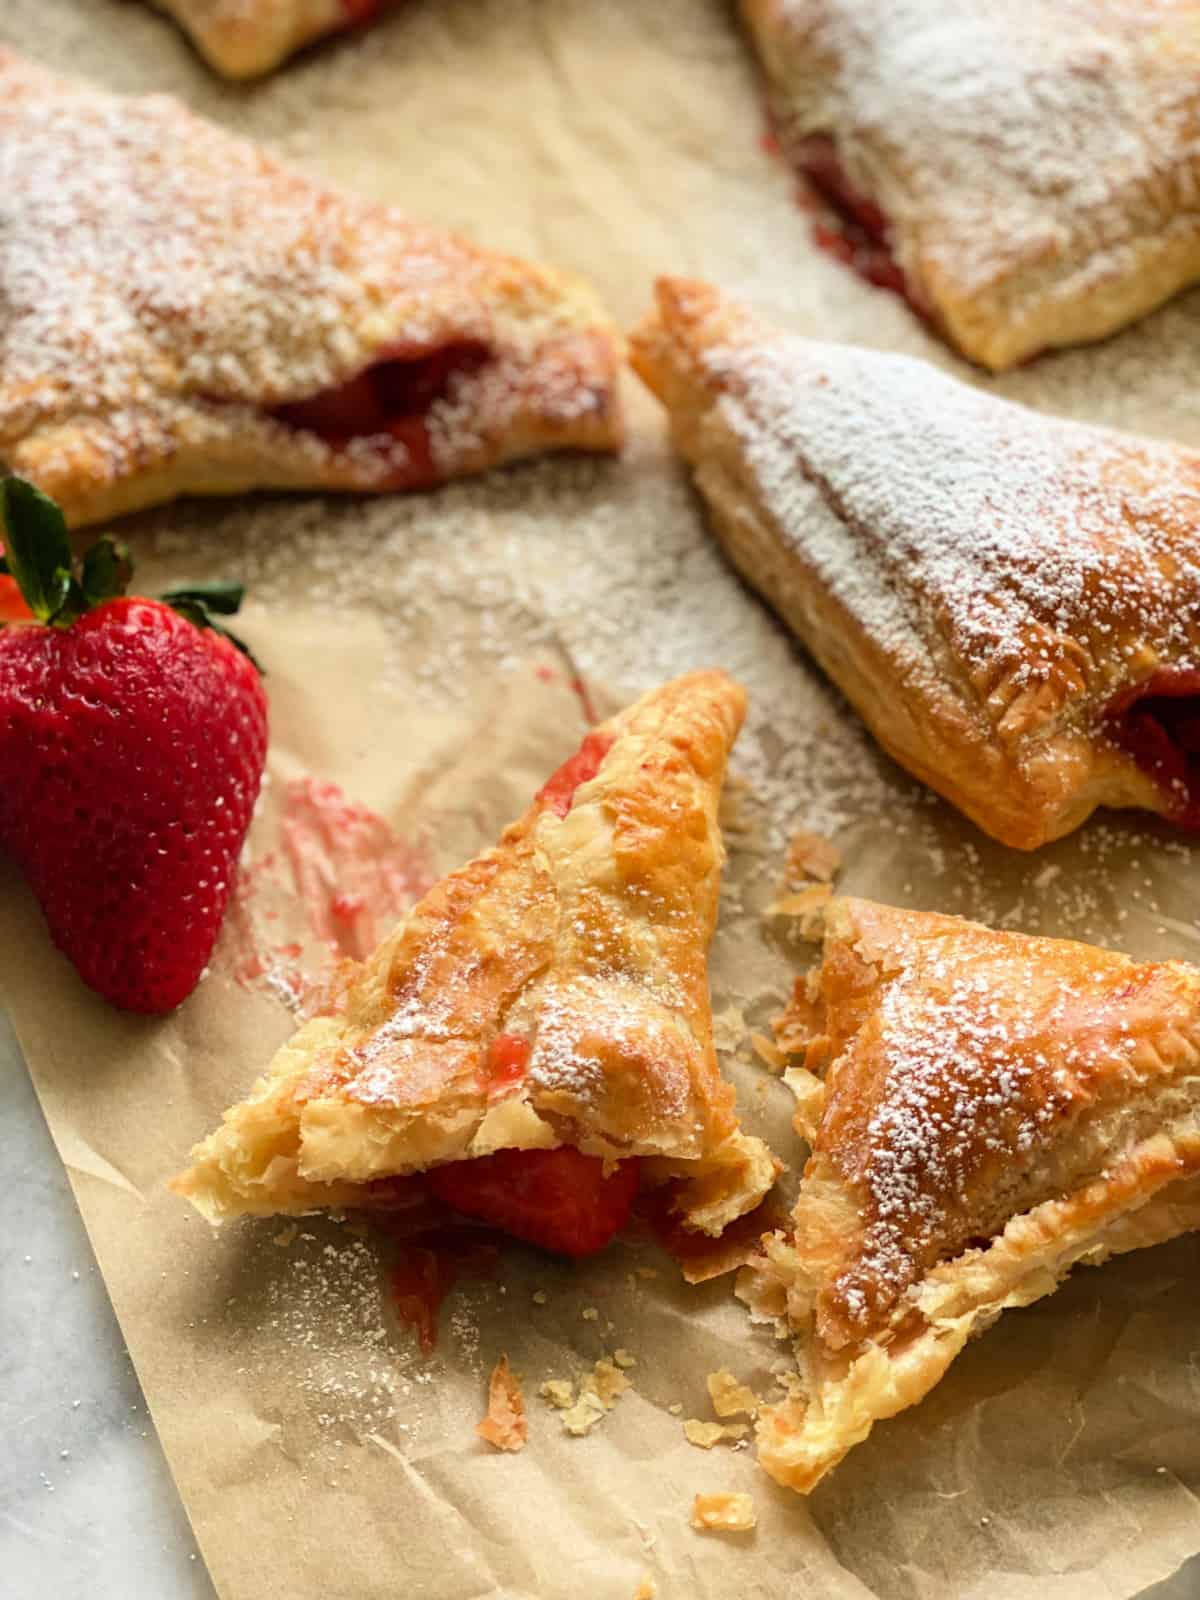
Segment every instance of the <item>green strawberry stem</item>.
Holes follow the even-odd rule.
[[[0,478],[0,526],[4,547],[0,557],[0,572],[13,576],[35,620],[53,627],[66,627],[100,604],[125,595],[134,572],[128,547],[104,534],[78,560],[73,553],[64,517],[58,505],[31,483],[17,476]],[[226,638],[262,671],[246,644],[213,618],[237,614],[245,593],[240,583],[218,580],[169,590],[160,599],[201,629],[209,628]]]

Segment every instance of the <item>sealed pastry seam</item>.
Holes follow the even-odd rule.
[[[704,283],[664,279],[655,309],[632,337],[633,364],[669,410],[675,444],[693,467],[717,534],[732,560],[809,648],[891,755],[1004,843],[1029,849],[1072,830],[1099,805],[1151,808],[1190,828],[1200,820],[1200,774],[1191,733],[1200,667],[1200,454],[1181,447],[1038,414],[967,386],[912,358],[809,340],[768,328]]]
[[[960,920],[840,899],[829,907],[823,963],[798,989],[795,1012],[808,1021],[807,1069],[823,1082],[822,1104],[808,1097],[803,1123],[813,1142],[790,1232],[766,1237],[763,1255],[742,1272],[738,1290],[756,1319],[772,1321],[796,1342],[797,1370],[789,1399],[760,1411],[759,1458],[778,1481],[806,1493],[880,1421],[919,1401],[936,1384],[969,1338],[987,1329],[1005,1309],[1028,1305],[1053,1291],[1072,1266],[1160,1242],[1200,1225],[1200,971],[1179,963],[1143,964],[1084,945],[995,932]]]
[[[612,451],[622,438],[616,383],[620,343],[588,288],[566,275],[484,250],[463,239],[415,224],[395,210],[323,187],[161,95],[123,98],[67,80],[0,49],[0,332],[7,352],[0,380],[0,457],[59,501],[72,525],[92,522],[186,494],[232,494],[255,488],[345,490],[368,493],[423,488],[545,450]]]
[[[733,1090],[720,1077],[712,1040],[705,957],[716,919],[722,849],[715,813],[726,756],[743,717],[743,691],[722,673],[700,671],[653,692],[591,733],[497,845],[439,883],[353,977],[339,1013],[312,1019],[284,1046],[251,1094],[193,1154],[193,1165],[174,1185],[208,1217],[389,1203],[388,1180],[507,1150],[547,1150],[566,1144],[609,1163],[640,1157],[643,1182],[672,1185],[674,1207],[686,1227],[713,1236],[757,1204],[775,1180],[771,1153],[738,1127]]]

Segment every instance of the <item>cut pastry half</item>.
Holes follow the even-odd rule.
[[[872,282],[898,290],[969,359],[998,372],[1045,349],[1104,338],[1200,279],[1200,6],[1193,0],[844,0],[739,0],[764,66],[780,145],[825,206],[816,238]]]
[[[621,441],[616,382],[619,342],[588,289],[574,280],[414,224],[395,210],[325,188],[163,96],[123,98],[61,78],[0,49],[0,458],[56,499],[75,526],[190,494],[231,494],[257,488],[383,491],[422,489],[517,458],[554,450],[612,451]]]
[[[671,682],[593,730],[496,845],[440,882],[354,975],[339,1011],[310,1020],[280,1051],[252,1092],[192,1154],[192,1165],[173,1185],[209,1218],[391,1203],[397,1180],[418,1174],[440,1200],[538,1244],[581,1256],[601,1247],[627,1218],[637,1186],[670,1186],[673,1212],[690,1230],[713,1237],[759,1203],[774,1181],[775,1163],[765,1146],[739,1129],[733,1089],[720,1076],[713,1045],[706,959],[717,915],[722,848],[716,812],[727,755],[744,716],[742,688],[720,672],[704,670]]]
[[[1028,850],[1075,829],[1097,806],[1145,808],[1195,831],[1200,817],[1200,454],[1181,447],[1036,413],[954,380],[926,363],[898,355],[813,341],[769,328],[704,284],[668,279],[659,284],[657,309],[633,336],[633,365],[668,407],[675,444],[694,469],[716,533],[735,565],[784,619],[843,691],[888,753],[1005,844]]]
[[[805,1062],[787,1073],[798,1094],[797,1128],[812,1145],[790,1231],[771,1234],[737,1286],[757,1319],[770,1319],[794,1339],[799,1369],[789,1398],[762,1411],[758,1425],[759,1459],[776,1480],[805,1494],[881,1421],[918,1402],[939,1380],[970,1337],[987,1329],[1006,1308],[1025,1306],[1054,1291],[1069,1270],[1200,1227],[1200,969],[1179,963],[1145,964],[1088,945],[995,931],[954,918],[841,899],[827,907],[823,961],[797,988],[791,1012],[776,1025],[779,1039]]]
[[[214,70],[230,79],[247,79],[270,72],[299,49],[329,35],[366,24],[399,0],[150,0],[179,24]]]

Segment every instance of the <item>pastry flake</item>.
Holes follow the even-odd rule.
[[[691,1521],[692,1527],[698,1531],[739,1533],[752,1531],[757,1525],[757,1515],[752,1497],[745,1493],[696,1494],[694,1500]]]
[[[303,1213],[321,1206],[389,1204],[398,1178],[452,1170],[465,1187],[485,1172],[459,1164],[529,1152],[543,1158],[565,1151],[659,1188],[678,1226],[711,1238],[757,1207],[775,1179],[776,1164],[764,1145],[739,1129],[733,1088],[721,1078],[712,1042],[706,954],[716,920],[722,852],[716,805],[727,755],[743,718],[744,692],[722,672],[702,671],[674,680],[594,729],[497,844],[438,884],[352,977],[341,1012],[311,1019],[280,1051],[247,1100],[228,1111],[222,1126],[192,1152],[193,1164],[173,1185],[213,1222],[237,1214]],[[532,1167],[527,1160],[512,1182],[518,1198]]]
[[[1146,808],[1193,830],[1200,825],[1200,542],[1200,452],[1044,415],[968,386],[911,357],[809,340],[769,329],[705,284],[664,280],[656,309],[633,337],[634,366],[668,407],[675,444],[690,463],[728,556],[795,632],[850,700],[888,753],[1003,843],[1028,850],[1075,829],[1097,806]]]
[[[544,450],[615,450],[621,431],[615,382],[619,343],[588,289],[566,276],[481,249],[463,239],[414,224],[394,209],[325,188],[164,96],[121,97],[59,77],[0,48],[0,459],[60,502],[71,525],[89,523],[189,494],[228,495],[261,488],[379,492],[423,488]]]
[[[517,1452],[524,1448],[528,1437],[528,1429],[523,1392],[520,1381],[512,1370],[506,1354],[500,1357],[491,1374],[489,1381],[487,1414],[476,1428],[478,1436],[497,1449],[507,1452]]]
[[[152,4],[175,20],[214,70],[231,80],[246,79],[269,73],[296,51],[324,37],[366,23],[389,4],[389,0],[152,0]]]
[[[994,371],[1010,368],[1045,348],[1101,339],[1200,279],[1200,5],[1190,0],[890,0],[741,0],[741,11],[763,60],[780,146],[830,211],[816,227],[818,241],[855,266],[868,281],[898,291],[968,358]]]
[[[1145,964],[1088,945],[996,931],[957,919],[840,898],[828,911],[823,959],[816,976],[807,1064],[825,1080],[825,1098],[789,1231],[775,1232],[737,1289],[757,1320],[773,1320],[794,1339],[799,1371],[788,1399],[759,1409],[759,1459],[777,1481],[806,1493],[882,1420],[918,1402],[938,1382],[969,1337],[988,1328],[1005,1308],[1024,1306],[1052,1292],[1072,1267],[1170,1238],[1200,1225],[1200,969],[1179,963]]]

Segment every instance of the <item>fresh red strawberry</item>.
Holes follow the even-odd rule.
[[[231,892],[239,854],[260,785],[267,740],[266,702],[258,669],[211,621],[206,610],[234,611],[241,591],[225,587],[176,593],[173,604],[122,595],[129,569],[123,551],[107,538],[94,545],[76,569],[59,509],[24,481],[12,478],[0,482],[7,565],[37,621],[0,627],[0,844],[19,864],[42,908],[52,937],[89,985],[118,1006],[142,1012],[167,1012],[192,992],[208,960]]]
[[[603,1160],[567,1147],[546,1150],[502,1150],[491,1155],[434,1168],[426,1175],[430,1189],[447,1205],[541,1248],[581,1258],[605,1247],[628,1219],[638,1187],[638,1160],[622,1160],[606,1178]]]

